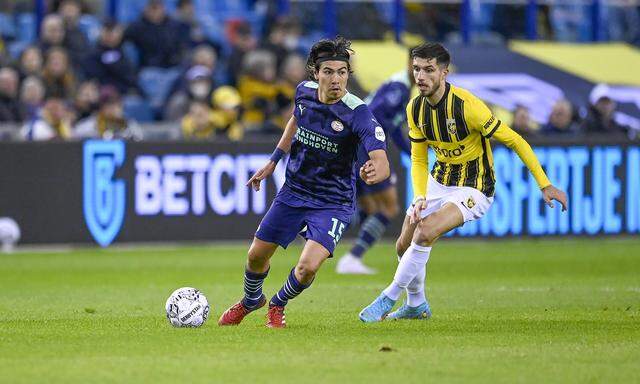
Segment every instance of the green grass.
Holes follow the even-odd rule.
[[[596,239],[510,241],[443,241],[434,248],[429,265],[427,289],[434,315],[430,321],[385,322],[366,326],[356,316],[389,282],[397,265],[391,244],[377,246],[368,256],[368,261],[381,272],[374,276],[339,276],[334,273],[335,260],[328,261],[311,288],[287,306],[287,330],[273,330],[264,328],[264,309],[248,317],[240,327],[220,328],[215,324],[220,313],[241,296],[245,247],[237,246],[93,250],[81,249],[65,253],[22,253],[0,256],[0,383],[162,383],[300,383],[335,382],[339,383],[498,382],[580,382],[638,382],[640,378],[640,240],[636,239]],[[200,329],[174,329],[166,322],[163,305],[168,295],[179,286],[195,286],[205,292],[212,306],[212,318]],[[293,247],[275,254],[265,293],[273,294],[286,277],[301,248]]]

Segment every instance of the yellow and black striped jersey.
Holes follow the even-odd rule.
[[[428,164],[427,150],[430,145],[436,155],[436,160],[431,172],[435,180],[444,185],[451,186],[466,186],[476,188],[489,197],[493,196],[495,191],[495,177],[493,169],[493,159],[489,139],[493,137],[515,150],[534,176],[539,186],[543,188],[551,184],[547,178],[530,146],[524,139],[504,123],[497,119],[483,102],[467,90],[446,83],[443,98],[435,105],[431,105],[425,96],[416,96],[407,104],[407,117],[412,150],[412,177],[415,196],[426,196]]]

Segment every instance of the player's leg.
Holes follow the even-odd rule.
[[[326,259],[332,256],[335,248],[349,224],[352,212],[347,209],[311,209],[306,212],[305,218],[307,229],[304,235],[307,240],[301,256],[296,266],[291,271],[280,291],[273,296],[270,303],[267,326],[272,327],[284,327],[284,308],[288,301],[300,294],[304,289],[308,288],[313,281],[319,268]]]
[[[248,253],[244,277],[244,297],[237,303],[225,311],[219,319],[218,325],[238,325],[246,315],[260,308],[266,304],[266,299],[262,291],[263,283],[267,276],[269,271],[270,260],[279,245],[286,248],[289,243],[294,240],[302,224],[303,218],[303,213],[300,209],[287,206],[276,199],[263,219],[257,231]],[[281,223],[287,223],[286,227]]]
[[[426,264],[408,285],[406,289],[407,297],[406,303],[397,310],[388,315],[387,319],[424,319],[430,317],[430,308],[425,294]],[[418,223],[410,223],[410,214],[407,214],[404,220],[401,233],[396,242],[396,250],[399,261],[411,244],[412,238]]]
[[[375,186],[363,186],[363,198],[358,201],[363,201],[369,212],[369,214],[362,224],[358,236],[354,245],[348,254],[341,258],[337,266],[337,273],[368,274],[375,273],[375,271],[363,264],[362,259],[369,248],[373,246],[383,235],[391,221],[398,213],[398,202],[397,191],[391,178]]]
[[[291,271],[287,279],[281,288],[271,299],[269,305],[269,311],[267,315],[267,327],[274,328],[281,328],[286,326],[284,312],[284,308],[288,302],[300,294],[311,285],[318,271],[323,263],[331,254],[324,246],[313,240],[308,240],[297,264]]]
[[[427,263],[432,246],[439,237],[464,223],[464,217],[459,208],[454,203],[446,203],[440,209],[424,218],[419,222],[413,235],[411,244],[404,253],[399,263],[393,281],[374,302],[360,312],[360,320],[367,322],[382,321],[393,307],[403,291],[407,288],[409,284],[422,270]]]
[[[377,233],[378,222],[376,218],[378,211],[377,203],[372,194],[361,194],[358,198],[358,206],[364,217],[360,222],[360,229],[355,242],[350,251],[341,257],[336,265],[336,272],[340,274],[373,274],[377,272],[362,263],[362,257],[364,253],[375,240],[375,236]]]

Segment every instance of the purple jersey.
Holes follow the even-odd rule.
[[[390,137],[402,152],[410,155],[410,147],[406,138],[407,134],[404,133],[403,127],[406,123],[406,107],[410,98],[410,86],[409,75],[407,71],[403,71],[395,74],[367,98],[366,101],[370,110],[381,125],[388,137]]]
[[[319,101],[317,91],[319,85],[311,80],[299,84],[296,91],[294,116],[297,123],[297,131],[293,141],[287,166],[285,185],[279,197],[291,206],[316,208],[323,207],[354,208],[356,174],[354,171],[357,149],[360,144],[367,152],[386,148],[384,131],[369,110],[366,103],[348,92],[339,102],[332,104],[324,104]]]

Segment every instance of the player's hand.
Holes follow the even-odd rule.
[[[261,169],[256,172],[249,180],[246,184],[246,186],[250,186],[256,191],[260,191],[260,184],[262,180],[267,178],[275,171],[276,163],[272,161],[268,161],[266,165]]]
[[[413,210],[410,219],[410,224],[414,224],[418,223],[421,219],[421,215],[420,215],[423,210],[427,208],[427,203],[425,199],[419,199],[413,206]]]
[[[549,207],[554,208],[553,200],[558,201],[562,207],[562,211],[566,211],[568,205],[567,200],[567,196],[565,192],[557,188],[552,185],[550,185],[542,189],[542,193],[544,201]]]
[[[375,184],[382,180],[378,180],[376,169],[374,164],[372,160],[367,160],[364,164],[360,169],[360,177],[366,184],[370,185]]]

